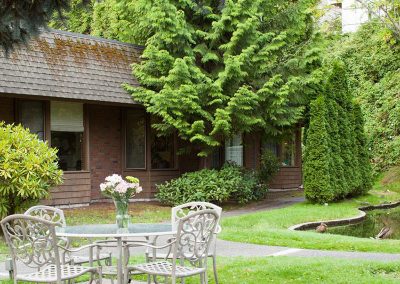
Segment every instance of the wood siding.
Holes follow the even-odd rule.
[[[68,205],[75,204],[90,203],[91,199],[91,183],[90,172],[64,172],[63,176],[64,180],[63,184],[51,190],[50,198],[47,200],[43,200],[42,203],[48,205]]]
[[[272,189],[294,189],[299,187],[302,183],[302,175],[301,168],[299,167],[281,167],[280,171],[276,175],[271,182],[269,186]]]

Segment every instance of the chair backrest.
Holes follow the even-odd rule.
[[[176,266],[176,262],[179,261],[182,265],[186,260],[192,265],[198,267],[206,267],[206,264],[208,252],[217,224],[219,216],[216,210],[208,209],[195,212],[184,217],[179,220],[178,225],[175,245],[173,251],[173,271]]]
[[[171,223],[174,230],[176,230],[178,226],[179,220],[188,215],[202,210],[211,209],[216,211],[218,215],[217,225],[216,230],[218,233],[221,229],[219,225],[219,221],[222,213],[222,208],[214,204],[206,202],[190,202],[188,203],[182,204],[172,208],[171,211]]]
[[[55,229],[60,224],[44,220],[38,217],[29,216],[24,214],[16,214],[4,218],[0,223],[13,260],[14,270],[14,278],[18,274],[17,269],[17,261],[22,263],[27,266],[33,268],[39,268],[49,264],[56,264],[58,283],[61,283],[60,256],[57,244]]]
[[[28,209],[24,214],[26,215],[38,217],[43,219],[44,220],[50,221],[58,224],[63,227],[67,226],[66,225],[66,221],[63,210],[54,207],[42,205],[37,205],[39,206],[34,206]]]

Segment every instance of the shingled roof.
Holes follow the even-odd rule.
[[[142,47],[91,36],[54,30],[50,30],[42,33],[37,39],[31,41],[28,46],[17,47],[7,58],[0,50],[0,93],[24,95],[59,98],[65,98],[82,100],[131,104],[135,103],[127,92],[121,86],[124,82],[133,85],[138,85],[137,81],[133,78],[130,64],[139,61],[139,57],[142,51]]]

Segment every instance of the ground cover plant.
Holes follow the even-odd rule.
[[[357,208],[364,205],[371,204],[378,204],[386,202],[397,201],[400,199],[400,185],[399,178],[400,174],[397,170],[397,179],[393,177],[393,173],[389,172],[384,176],[375,184],[373,189],[365,196],[326,205],[313,204],[306,202],[283,208],[269,211],[260,212],[222,219],[222,226],[224,229],[220,235],[221,239],[259,244],[304,248],[331,250],[362,251],[367,251],[386,252],[391,253],[400,252],[400,240],[382,240],[367,239],[345,236],[325,234],[319,234],[313,231],[291,231],[287,229],[293,225],[304,222],[317,221],[357,216],[360,213]],[[390,187],[387,181],[389,173],[391,177]]]

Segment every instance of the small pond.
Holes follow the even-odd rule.
[[[328,228],[327,232],[331,234],[336,234],[345,235],[364,238],[375,238],[381,230],[381,229],[385,227],[390,228],[392,232],[388,238],[389,239],[400,239],[400,207],[397,208],[366,211],[367,215],[365,220],[357,224],[344,226],[332,227]]]

